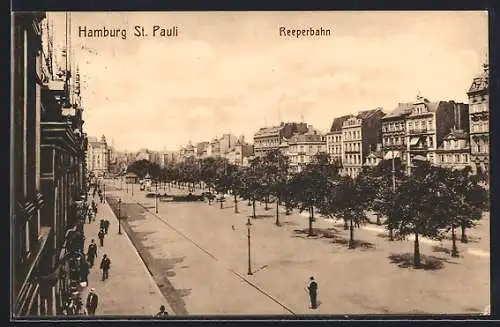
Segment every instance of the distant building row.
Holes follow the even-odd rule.
[[[364,165],[376,165],[382,160],[400,158],[410,174],[414,160],[425,160],[437,165],[459,169],[470,166],[474,173],[489,173],[489,115],[488,66],[485,64],[483,73],[475,78],[467,93],[469,98],[469,104],[446,101],[431,102],[418,94],[415,102],[401,103],[389,114],[384,113],[381,107],[335,118],[329,132],[324,136],[306,123],[282,123],[278,126],[262,128],[254,134],[255,156],[264,156],[269,150],[280,149],[289,157],[292,171],[299,172],[317,152],[327,152],[333,161],[342,164],[342,173],[355,177],[360,173]]]

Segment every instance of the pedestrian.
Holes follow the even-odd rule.
[[[311,304],[311,308],[314,309],[318,308],[317,307],[317,291],[318,287],[317,283],[314,279],[314,277],[310,277],[310,279],[309,284],[307,288],[308,288]]]
[[[98,232],[98,237],[100,241],[100,246],[103,247],[104,243],[104,241],[105,233],[103,229],[100,229],[99,234]]]
[[[80,281],[86,283],[87,286],[88,284],[89,266],[88,262],[83,258],[80,261]]]
[[[95,214],[97,214],[97,205],[93,199],[92,201],[92,208]]]
[[[97,256],[97,246],[94,239],[92,239],[91,242],[88,247],[87,255],[87,259],[89,263],[90,267],[93,267],[95,259]]]
[[[108,279],[109,275],[109,271],[111,262],[109,258],[108,258],[106,254],[104,254],[100,265],[100,269],[102,269],[102,281]]]
[[[106,235],[108,232],[109,227],[110,223],[109,220],[105,219],[104,222],[104,229]]]
[[[92,220],[92,216],[93,210],[94,209],[90,208],[87,211],[87,215],[89,225],[90,224]]]
[[[104,230],[105,228],[105,224],[104,219],[100,219],[100,224],[99,228]]]
[[[97,189],[95,188],[97,187],[94,187],[93,194],[93,198],[95,198]]]
[[[168,314],[165,310],[165,306],[163,305],[160,306],[160,311],[154,316],[157,318],[162,318],[168,316]]]
[[[95,289],[93,288],[91,288],[88,294],[86,302],[86,307],[88,315],[94,315],[98,304],[98,296],[99,295],[95,294]]]

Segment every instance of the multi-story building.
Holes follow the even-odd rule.
[[[469,113],[470,135],[471,159],[473,172],[478,173],[489,173],[489,86],[489,69],[487,63],[484,66],[484,72],[479,76],[475,77],[469,90],[467,93],[469,100]]]
[[[246,159],[253,155],[253,146],[250,144],[246,143],[243,136],[241,136],[236,142],[232,148],[227,154],[226,157],[228,159],[229,163],[241,166],[245,163],[245,159]]]
[[[320,152],[327,153],[327,148],[326,137],[316,130],[314,130],[311,125],[308,132],[304,134],[294,134],[288,141],[288,155],[291,173],[296,173],[301,172],[306,165],[311,162],[313,157]]]
[[[343,156],[342,146],[343,142],[342,141],[342,127],[344,122],[348,119],[352,117],[352,115],[346,115],[339,117],[335,118],[331,125],[330,132],[326,134],[327,149],[327,153],[329,154],[331,162],[336,162],[341,164]]]
[[[109,148],[104,134],[99,141],[96,137],[89,137],[87,147],[87,156],[86,160],[87,164],[87,170],[94,173],[96,175],[103,175],[108,172],[109,164]]]
[[[210,142],[200,142],[196,144],[196,149],[197,157],[199,158],[203,158],[207,157],[207,150],[209,143]]]
[[[11,119],[11,144],[10,203],[12,247],[11,252],[13,311],[14,316],[61,314],[62,304],[67,295],[68,272],[65,268],[66,255],[74,249],[68,241],[68,231],[82,225],[78,223],[80,217],[75,209],[85,191],[85,158],[86,138],[83,132],[82,109],[78,101],[73,103],[71,99],[79,90],[78,83],[72,83],[69,66],[58,72],[61,78],[56,80],[54,70],[51,64],[52,53],[48,51],[42,38],[47,26],[45,13],[15,13],[12,17],[13,42],[12,47],[12,92]]]
[[[411,173],[411,166],[414,157],[418,156],[425,159],[434,164],[437,164],[436,150],[443,140],[445,136],[449,134],[453,127],[467,129],[469,122],[465,120],[468,116],[468,105],[461,103],[456,103],[452,101],[431,102],[421,96],[417,96],[417,100],[412,107],[412,112],[406,118],[406,130],[407,160],[408,173]]]
[[[307,123],[294,123],[296,122],[286,123],[282,122],[279,126],[268,127],[260,128],[254,135],[254,148],[255,156],[259,157],[263,157],[269,151],[275,149],[279,149],[282,142],[284,138],[289,139],[295,134],[303,134],[307,132],[308,128]]]
[[[218,138],[214,138],[212,141],[211,140],[207,146],[206,153],[206,155],[209,157],[219,157],[221,154],[220,147],[220,143]]]
[[[134,156],[133,160],[129,163],[131,163],[134,161],[146,160],[149,161],[151,160],[151,154],[149,150],[147,149],[140,149]]]
[[[382,149],[384,153],[383,160],[390,160],[399,158],[404,165],[407,161],[406,142],[406,117],[411,114],[413,105],[411,101],[410,103],[399,103],[395,109],[381,119],[382,143]]]
[[[219,140],[219,147],[220,155],[224,157],[226,157],[229,151],[233,148],[236,143],[238,139],[237,137],[231,134],[223,134],[221,138]]]
[[[452,169],[462,169],[468,166],[471,166],[470,155],[469,137],[468,133],[463,130],[459,130],[453,129],[449,134],[444,137],[442,145],[436,150],[437,162],[440,166]]]
[[[379,143],[381,143],[381,118],[385,115],[381,108],[378,108],[370,110],[362,111],[357,114],[352,116],[344,121],[342,125],[343,142],[342,149],[343,156],[342,165],[342,173],[355,178],[361,171],[366,158],[372,149]]]

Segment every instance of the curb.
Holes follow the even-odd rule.
[[[174,315],[174,312],[170,306],[168,302],[163,295],[154,278],[152,273],[142,257],[135,246],[130,237],[126,228],[122,224],[122,235],[124,235],[128,243],[141,262],[143,267],[146,272],[148,277],[154,286],[157,293],[165,300],[164,304],[166,308],[169,315]],[[107,195],[105,205],[106,205],[118,225],[120,223],[113,209],[109,203]]]

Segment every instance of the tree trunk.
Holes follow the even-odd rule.
[[[417,231],[415,234],[414,249],[414,267],[419,269],[421,262],[419,247],[419,238],[418,240],[419,235]]]
[[[466,233],[466,226],[463,224],[461,224],[461,243],[468,243],[468,239]]]
[[[220,199],[220,209],[223,209],[223,202],[224,198],[223,195],[225,194],[221,193],[220,196],[221,194]]]
[[[279,198],[278,196],[276,203],[276,222],[275,222],[277,226],[280,226],[279,215],[279,206],[280,200],[279,202]]]
[[[250,206],[252,205],[252,203],[250,199],[249,198],[247,205]]]
[[[354,231],[353,218],[349,219],[350,223],[350,234],[349,245],[349,249],[354,249]]]
[[[236,193],[233,193],[234,197],[235,210],[233,211],[236,213],[238,213],[238,202]]]
[[[309,208],[309,214],[310,212],[309,219],[309,226],[308,235],[311,236],[313,235],[313,218],[311,208]]]
[[[458,250],[456,244],[456,239],[455,226],[452,225],[452,247],[451,256],[454,257],[459,257]]]
[[[268,197],[265,197],[265,209],[266,211],[269,210],[268,203]]]
[[[380,216],[377,212],[376,217],[376,223],[377,225],[381,225]]]
[[[348,224],[348,220],[344,218],[344,230],[348,230],[349,228]]]
[[[253,212],[253,218],[256,218],[256,214],[255,203],[255,198],[252,202]]]
[[[288,205],[286,203],[285,205],[285,209],[286,207],[285,214],[286,215],[290,215],[290,209]]]
[[[211,188],[209,185],[208,190],[208,194],[207,198],[208,196],[208,202],[210,206],[211,204],[211,196],[212,196],[211,192]]]

